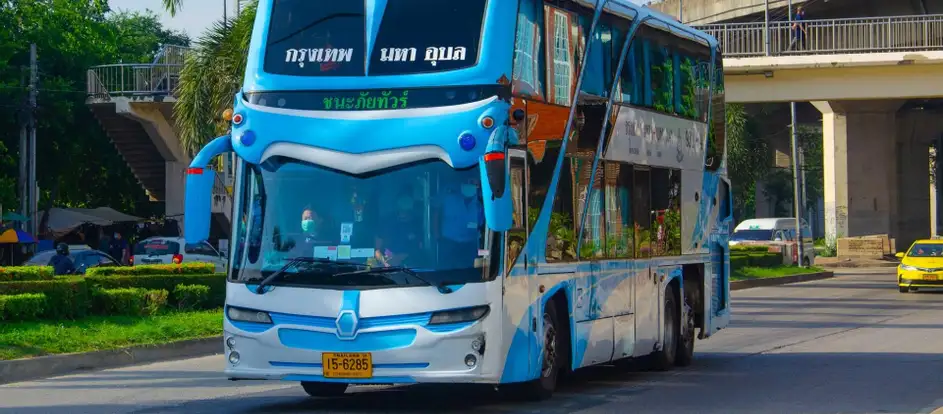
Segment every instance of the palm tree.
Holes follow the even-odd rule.
[[[234,95],[240,87],[244,76],[250,40],[256,13],[257,0],[251,0],[244,3],[244,12],[234,19],[227,22],[219,20],[201,36],[194,47],[187,56],[181,73],[174,110],[175,123],[178,127],[181,144],[189,153],[194,154],[212,138],[227,133],[229,126],[222,118],[222,114],[226,108],[232,108]],[[163,0],[166,8],[172,15],[180,10],[183,0]]]

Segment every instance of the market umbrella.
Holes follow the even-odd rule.
[[[32,243],[36,243],[36,239],[28,233],[19,230],[13,229],[9,229],[0,234],[0,244],[9,244]]]

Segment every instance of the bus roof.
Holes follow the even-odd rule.
[[[712,36],[707,33],[689,26],[682,24],[677,18],[645,6],[638,5],[628,0],[608,0],[605,5],[605,10],[615,14],[630,18],[636,15],[641,19],[646,20],[646,24],[654,28],[661,29],[697,42],[704,43],[712,49],[716,49],[718,45],[718,41]],[[595,9],[596,1],[590,0],[577,0],[578,3],[590,8]],[[654,17],[654,21],[650,20]]]

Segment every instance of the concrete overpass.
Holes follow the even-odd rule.
[[[943,2],[932,0],[791,0],[793,7],[802,6],[807,10],[807,19],[825,19],[882,16],[898,16],[936,14],[943,13]],[[679,5],[684,13],[680,16],[684,23],[691,25],[701,25],[717,23],[748,22],[760,22],[764,20],[767,0],[658,0],[650,2],[649,7],[678,18]],[[769,0],[770,21],[788,20],[789,0]]]
[[[942,113],[928,104],[943,99],[943,15],[808,20],[807,44],[800,48],[789,48],[791,34],[788,22],[758,23],[729,23],[698,26],[716,37],[721,43],[724,55],[726,97],[729,102],[752,103],[777,102],[811,102],[822,114],[824,142],[825,217],[826,234],[842,236],[888,233],[897,238],[900,246],[929,235],[931,220],[929,185],[929,146],[943,134]]]
[[[175,94],[179,81],[179,76],[187,49],[169,45],[160,51],[153,62],[140,64],[117,64],[93,67],[87,71],[87,104],[152,201],[162,201],[165,205],[165,215],[178,221],[182,228],[184,205],[185,171],[192,158],[180,144],[173,114],[173,106],[176,101]],[[232,201],[230,189],[224,179],[218,176],[214,192],[212,238],[228,238]]]

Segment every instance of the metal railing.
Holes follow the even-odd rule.
[[[188,49],[177,46],[164,46],[151,64],[118,64],[97,66],[88,70],[87,77],[87,95],[107,100],[113,96],[138,96],[173,95],[179,84],[179,78]]]
[[[696,27],[716,37],[721,45],[725,57],[743,57],[853,53],[869,53],[919,51],[943,49],[943,15],[911,16],[809,20],[802,21],[806,29],[802,39],[797,39],[789,21],[769,22],[769,45],[767,49],[764,23],[737,23],[704,25]]]

